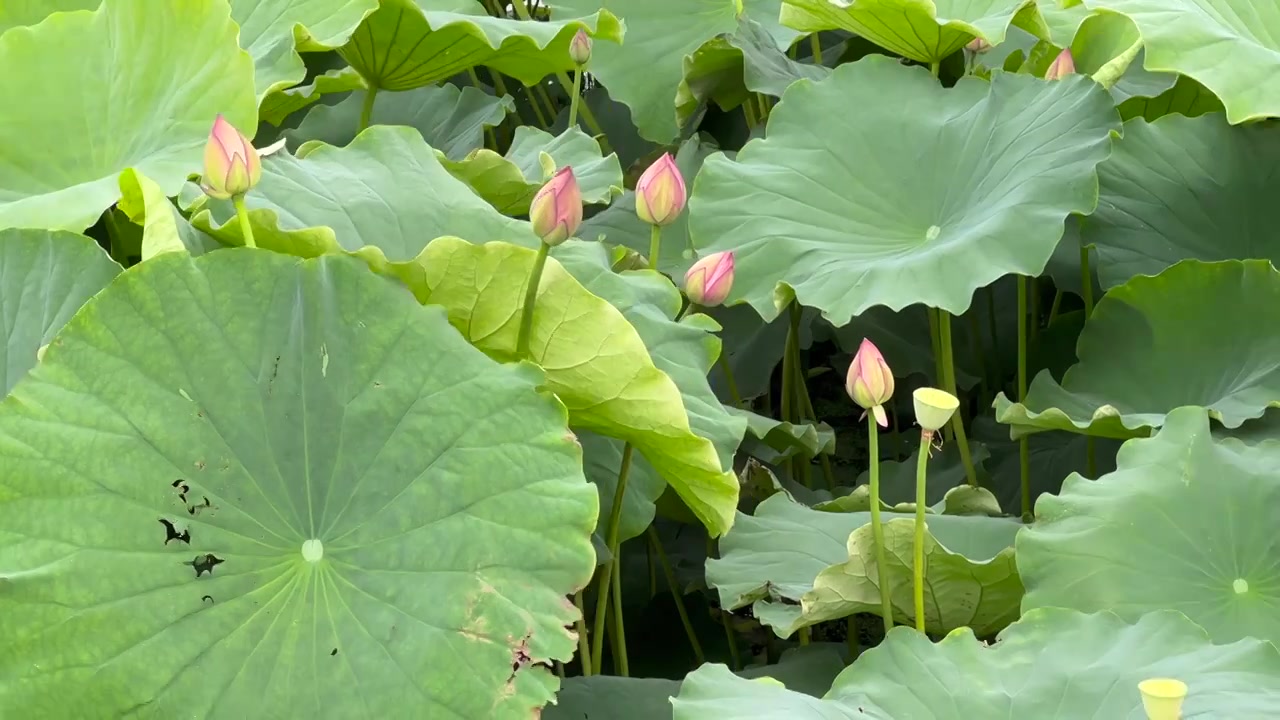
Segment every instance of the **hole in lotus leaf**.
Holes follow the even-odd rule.
[[[185,504],[186,502],[186,495],[189,491],[189,487],[184,479],[180,478],[171,483],[171,486],[177,490],[179,499]]]
[[[208,509],[216,509],[211,504],[209,500],[206,496],[202,496],[202,502],[187,506],[187,510],[190,515],[197,515],[202,511]]]
[[[528,666],[532,662],[532,657],[529,651],[529,647],[528,642],[531,637],[531,633],[527,633],[512,649],[512,671],[510,676],[508,682],[512,681],[520,670]]]
[[[335,656],[339,653],[337,648],[333,648],[330,653],[330,656]]]
[[[158,521],[165,527],[166,535],[164,542],[166,545],[172,540],[177,540],[189,544],[190,542],[190,533],[189,529],[183,528],[180,533],[174,523],[166,519],[162,518]]]
[[[183,563],[190,565],[195,570],[197,579],[207,571],[211,576],[214,568],[218,565],[226,561],[212,554],[197,555],[190,563]]]
[[[202,602],[206,601],[212,604],[214,603],[214,599],[209,595],[205,595],[201,597],[202,601]]]

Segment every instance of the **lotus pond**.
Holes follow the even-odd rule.
[[[0,718],[378,718],[1044,720],[1280,717],[1280,210],[1280,4],[1262,0],[6,0],[0,3],[0,379]]]

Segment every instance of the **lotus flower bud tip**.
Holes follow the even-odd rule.
[[[576,233],[582,221],[583,211],[581,192],[571,167],[566,166],[556,173],[537,193],[531,202],[529,216],[534,232],[549,246],[557,246]]]
[[[882,406],[891,398],[894,390],[894,377],[883,356],[876,346],[868,339],[864,338],[849,367],[846,382],[846,392],[855,403],[874,414],[878,424],[885,428],[888,423]]]
[[[637,182],[635,202],[637,215],[644,222],[650,225],[666,226],[675,221],[683,210],[687,199],[685,182],[674,160],[668,152],[661,157],[646,170]]]
[[[581,27],[576,33],[572,39],[569,46],[569,54],[572,61],[580,67],[585,66],[590,59],[592,52],[592,40]]]
[[[729,295],[734,279],[734,267],[735,259],[732,250],[708,255],[692,265],[685,275],[685,293],[691,303],[705,307],[712,307],[721,305]]]
[[[1048,80],[1057,80],[1075,72],[1074,60],[1070,48],[1063,50],[1053,61],[1047,71],[1045,77]]]
[[[966,45],[966,49],[975,54],[979,54],[984,53],[990,50],[993,46],[986,40],[980,37],[976,37]]]
[[[923,430],[930,433],[938,431],[950,421],[958,407],[959,401],[955,396],[945,391],[935,388],[926,387],[917,389],[913,393],[913,405],[917,421]]]
[[[244,194],[257,184],[261,176],[261,160],[258,152],[244,135],[219,114],[215,120],[204,151],[204,169],[201,186],[205,193],[217,199],[227,199]]]

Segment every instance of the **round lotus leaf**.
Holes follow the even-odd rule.
[[[1209,420],[1203,408],[1184,408],[1171,412],[1163,429],[1151,439],[1130,440],[1119,451],[1116,471],[1093,481],[1072,474],[1065,482],[1059,495],[1043,495],[1036,504],[1037,521],[1017,541],[1018,564],[1027,586],[1023,609],[1056,606],[1090,611],[1106,608],[1131,619],[1163,607],[1180,611],[1207,630],[1217,643],[1250,636],[1280,642],[1280,618],[1274,610],[1280,600],[1280,540],[1274,531],[1280,521],[1280,486],[1275,483],[1275,469],[1280,463],[1280,444],[1272,440],[1251,447],[1233,439],[1212,439]]]
[[[565,596],[586,585],[595,563],[590,537],[598,510],[562,405],[542,389],[542,373],[530,364],[498,364],[467,343],[438,308],[421,306],[410,294],[349,256],[302,260],[259,250],[237,249],[200,256],[167,252],[128,271],[87,304],[54,339],[43,360],[0,405],[0,527],[5,528],[0,550],[0,714],[16,717],[404,717],[527,718],[552,697],[558,681],[544,664],[573,657],[575,609]]]
[[[947,90],[922,67],[908,67],[889,57],[875,55],[838,67],[826,81],[796,81],[770,115],[766,138],[749,141],[733,162],[721,154],[709,157],[692,188],[689,227],[694,245],[705,252],[736,250],[736,278],[729,302],[749,302],[766,320],[775,317],[794,295],[803,305],[818,308],[837,327],[876,304],[897,310],[919,303],[962,314],[975,291],[1007,274],[1039,275],[1051,257],[1069,213],[1089,213],[1096,204],[1096,165],[1110,153],[1110,133],[1119,124],[1109,95],[1085,76],[1050,82],[1023,75],[998,74],[990,83],[969,77]]]
[[[995,402],[997,421],[1011,425],[1014,436],[1056,429],[1121,439],[1149,435],[1175,408],[1190,405],[1208,408],[1211,416],[1230,429],[1263,415],[1267,408],[1280,406],[1280,370],[1275,363],[1280,344],[1280,273],[1266,260],[1206,262],[1187,259],[1154,276],[1138,276],[1108,292],[1096,306],[1077,342],[1078,363],[1065,372],[1060,385],[1047,370],[1036,375],[1023,403],[1014,403],[1000,393]]]
[[[1182,718],[1268,718],[1280,714],[1280,654],[1272,644],[1252,638],[1216,646],[1199,627],[1175,611],[1149,613],[1131,624],[1106,611],[1088,615],[1069,610],[1048,608],[1029,612],[990,646],[961,629],[937,643],[910,628],[895,628],[882,644],[865,652],[836,678],[830,691],[820,700],[774,685],[766,685],[739,678],[719,664],[705,665],[687,677],[674,703],[674,720],[763,720],[775,718],[821,718],[825,720],[865,720],[1025,718],[1039,720],[1078,720],[1082,718],[1145,719],[1138,683],[1157,676],[1185,681],[1190,690],[1182,709]]]

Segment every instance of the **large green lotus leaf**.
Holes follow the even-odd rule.
[[[27,229],[0,230],[0,309],[3,313],[6,344],[0,352],[0,368],[4,385],[1,389],[5,394],[37,363],[37,351],[52,340],[54,336],[84,303],[109,283],[122,270],[91,238],[70,232]]]
[[[54,12],[96,9],[101,4],[101,0],[7,0],[0,7],[0,34],[12,27],[34,25],[40,22]]]
[[[218,241],[192,226],[154,181],[130,168],[121,173],[119,180],[121,196],[118,206],[135,223],[142,226],[141,259],[146,260],[165,252],[185,252],[195,256],[223,247]]]
[[[472,0],[381,0],[379,9],[367,17],[340,52],[368,84],[382,90],[402,91],[430,85],[477,66],[487,66],[531,86],[549,74],[574,67],[568,52],[570,40],[580,28],[595,39],[622,42],[623,26],[609,11],[586,10],[572,19],[553,22],[529,22],[489,16],[479,2]],[[598,43],[596,52],[609,43]]]
[[[1097,248],[1099,277],[1104,287],[1114,287],[1137,275],[1155,275],[1181,260],[1269,259],[1280,262],[1280,238],[1274,230],[1280,223],[1280,208],[1255,194],[1270,183],[1274,164],[1280,163],[1280,137],[1263,125],[1229,126],[1223,115],[1215,113],[1194,118],[1174,114],[1149,123],[1141,119],[1128,121],[1111,157],[1099,167],[1100,195],[1098,210],[1082,224],[1082,239]]]
[[[537,242],[527,223],[501,216],[442,167],[435,152],[414,128],[395,126],[374,126],[361,133],[347,147],[336,147],[317,142],[304,144],[295,156],[281,152],[264,159],[261,183],[245,197],[258,246],[307,257],[342,251],[358,253],[380,270],[387,261],[408,261],[418,256],[430,240],[443,235],[458,235],[474,242],[502,240],[535,247]],[[192,218],[193,225],[232,245],[244,242],[230,202],[209,202],[209,207]]]
[[[635,192],[628,189],[608,207],[585,221],[577,234],[588,241],[600,239],[611,244],[625,246],[647,257],[650,251],[650,226],[639,219],[635,213]],[[674,278],[681,279],[695,260],[688,236],[688,213],[682,213],[674,222],[663,228],[658,269]],[[717,147],[709,136],[697,134],[681,143],[674,156],[683,177],[689,180],[696,177],[704,161]]]
[[[1154,276],[1137,276],[1108,292],[1096,306],[1079,339],[1076,352],[1080,362],[1065,373],[1060,384],[1045,370],[1034,378],[1024,403],[1013,403],[1001,393],[995,403],[997,421],[1011,425],[1012,437],[1054,429],[1120,439],[1145,436],[1164,423],[1166,414],[1186,404],[1208,408],[1209,414],[1230,429],[1263,415],[1267,407],[1280,407],[1280,370],[1273,360],[1280,352],[1280,334],[1271,330],[1280,326],[1280,273],[1267,261],[1225,261],[1213,263],[1187,259]]]
[[[1025,16],[1015,18],[1015,24],[1022,29],[1059,47],[1065,48],[1070,46],[1080,27],[1087,19],[1096,13],[1082,2],[1072,2],[1068,0],[1036,0],[1036,8],[1045,32],[1041,32],[1031,17]]]
[[[1088,4],[1093,8],[1122,13],[1134,21],[1142,35],[1146,51],[1145,66],[1150,71],[1176,73],[1192,77],[1221,99],[1231,124],[1280,115],[1280,5],[1252,0],[1091,0]]]
[[[1280,546],[1274,529],[1280,520],[1280,486],[1275,481],[1280,445],[1274,440],[1250,446],[1236,440],[1211,438],[1209,419],[1202,408],[1187,407],[1171,412],[1163,429],[1151,438],[1128,441],[1120,450],[1116,471],[1094,481],[1073,474],[1066,480],[1060,494],[1042,496],[1036,505],[1037,522],[1017,540],[1018,559],[1028,588],[1024,609],[1053,605],[1089,611],[1106,608],[1132,619],[1156,609],[1176,609],[1206,629],[1217,643],[1249,636],[1280,642],[1280,619],[1274,611],[1280,600],[1280,571],[1275,562]]]
[[[739,513],[734,529],[721,542],[721,558],[707,561],[707,582],[717,589],[723,607],[734,609],[751,604],[754,615],[781,637],[822,621],[880,608],[869,534],[869,512],[835,513],[818,511],[794,502],[783,492],[762,501],[752,517]],[[1022,591],[1013,561],[1013,538],[1021,524],[1011,519],[932,514],[928,520],[926,563],[942,592],[926,591],[926,605],[941,615],[947,630],[974,621],[993,633],[1015,618]],[[885,512],[886,527],[893,525],[896,531],[885,535],[890,547],[891,577],[896,578],[893,599],[899,619],[911,617],[912,522],[909,515]],[[868,604],[860,601],[868,596],[874,599]]]
[[[941,87],[927,70],[874,54],[836,69],[827,81],[794,83],[770,115],[766,139],[751,140],[733,162],[720,155],[709,157],[694,185],[690,205],[690,230],[696,247],[710,251],[735,249],[738,271],[730,300],[747,301],[766,319],[774,318],[794,294],[804,305],[818,308],[837,327],[876,304],[896,310],[918,302],[960,314],[969,306],[973,291],[1008,273],[1039,275],[1062,235],[1064,219],[1071,213],[1090,213],[1096,204],[1096,164],[1110,152],[1110,132],[1119,125],[1111,99],[1097,84],[1080,75],[1051,83],[1025,75],[999,74],[990,82],[968,77],[949,90]]]
[[[278,126],[291,114],[316,102],[324,95],[341,93],[359,89],[366,89],[367,85],[357,72],[349,66],[331,69],[314,77],[310,83],[274,92],[263,98],[259,107],[259,119],[264,122]]]
[[[938,62],[962,48],[976,36],[996,45],[1003,41],[1010,23],[1024,7],[1035,13],[1035,0],[783,0],[781,23],[804,32],[843,30],[865,38],[897,54],[922,62]]]
[[[679,87],[684,78],[684,58],[698,50],[703,44],[722,34],[734,32],[739,24],[734,0],[550,0],[554,17],[584,16],[605,7],[625,23],[627,39],[620,45],[596,43],[587,70],[609,89],[610,96],[630,107],[633,121],[643,138],[660,143],[669,143],[677,138],[680,126],[675,105]]]
[[[395,93],[380,93],[376,96],[371,116],[371,125],[402,125],[416,128],[431,147],[440,151],[449,158],[460,159],[473,150],[484,146],[484,127],[497,125],[516,107],[509,96],[496,97],[471,87],[459,88],[448,84]],[[297,128],[284,133],[290,148],[295,149],[305,141],[318,140],[333,146],[345,146],[355,138],[364,99],[362,93],[354,93],[335,105],[321,105],[309,110]]]
[[[773,463],[794,455],[813,457],[823,454],[835,454],[836,438],[834,430],[828,424],[820,422],[815,424],[784,422],[735,407],[725,406],[732,415],[746,419],[748,435],[774,452],[768,457],[760,457],[763,461]]]
[[[527,213],[534,195],[550,177],[546,170],[572,166],[585,204],[608,204],[614,196],[622,194],[623,174],[616,154],[602,156],[600,146],[592,137],[575,127],[555,136],[539,128],[521,125],[516,130],[511,144],[505,156],[485,148],[477,149],[457,161],[442,156],[441,163],[453,176],[466,183],[479,195],[505,215],[522,215]],[[544,154],[553,160],[554,168],[544,167],[541,160]]]
[[[232,16],[240,28],[240,43],[255,60],[255,85],[259,101],[273,91],[295,85],[305,79],[306,68],[296,46],[312,51],[334,49],[345,44],[364,18],[378,8],[379,0],[231,0]]]
[[[1101,12],[1088,17],[1081,25],[1078,32],[1069,45],[1073,58],[1075,72],[1091,76],[1129,51],[1143,40],[1135,24],[1127,17],[1113,13]],[[1173,73],[1155,73],[1143,67],[1144,51],[1140,49],[1110,90],[1117,104],[1135,97],[1155,97],[1172,88],[1179,76]]]
[[[586,289],[555,259],[560,250],[549,261],[540,284],[529,348],[534,360],[547,371],[547,384],[568,407],[572,425],[632,443],[714,535],[722,535],[733,523],[739,485],[727,462],[723,464],[716,444],[693,431],[741,436],[744,423],[731,419],[713,398],[686,406],[677,382],[656,366],[637,331],[620,310]],[[474,245],[456,238],[438,238],[414,261],[393,265],[389,270],[411,287],[422,302],[446,306],[453,323],[479,348],[500,359],[509,359],[514,352],[524,291],[534,260],[534,251],[504,243]],[[665,344],[685,333],[699,343],[715,343],[704,324],[695,317],[660,340]],[[703,411],[709,421],[726,418],[722,425],[708,429],[702,422]],[[680,361],[665,364],[674,372]]]
[[[440,308],[423,308],[406,292],[350,258],[300,259],[241,248],[198,257],[168,252],[129,271],[86,305],[55,338],[43,360],[0,407],[0,453],[6,469],[0,488],[0,572],[4,577],[0,709],[6,715],[87,717],[145,712],[166,717],[336,716],[420,717],[423,713],[524,719],[552,697],[557,680],[541,663],[571,658],[576,643],[565,627],[577,614],[564,597],[587,583],[594,565],[589,535],[598,510],[562,405],[542,389],[542,372],[527,364],[504,366],[486,357],[457,334]]]
[[[14,28],[0,36],[0,67],[14,69],[0,76],[0,95],[10,99],[0,116],[0,227],[47,227],[80,231],[94,224],[100,214],[120,197],[117,176],[130,166],[152,178],[167,193],[175,193],[189,174],[199,171],[203,150],[216,113],[223,113],[235,126],[254,128],[253,62],[237,45],[237,29],[223,0],[185,0],[157,3],[150,0],[108,0],[99,10],[55,14],[36,26]]]
[[[1140,117],[1152,122],[1165,115],[1180,114],[1189,117],[1196,117],[1210,113],[1225,112],[1221,101],[1199,83],[1187,76],[1183,75],[1178,77],[1173,87],[1155,97],[1131,97],[1118,107],[1123,120]]]
[[[564,681],[554,704],[543,709],[542,720],[651,720],[671,715],[671,699],[679,693],[681,681],[662,678],[644,678],[598,675],[586,677],[571,677]],[[776,663],[745,668],[734,675],[748,680],[767,678],[783,683],[797,692],[819,697],[829,689],[832,682],[845,666],[839,651],[830,644],[812,644],[786,650]]]
[[[788,50],[796,39],[804,35],[799,31],[781,24],[781,11],[783,0],[742,0],[743,11],[740,17],[760,25],[772,40],[775,47],[780,50]]]
[[[1181,712],[1184,718],[1265,718],[1280,714],[1280,654],[1273,645],[1256,639],[1244,639],[1228,645],[1214,645],[1204,631],[1179,613],[1166,611],[1149,614],[1130,624],[1108,611],[1089,615],[1062,609],[1033,610],[1001,634],[998,642],[988,645],[962,629],[936,643],[907,627],[893,630],[884,643],[865,652],[856,663],[843,671],[821,701],[775,685],[742,680],[717,663],[704,666],[687,677],[674,703],[674,720],[761,720],[786,717],[855,720],[925,718],[936,720],[972,720],[978,718],[1034,718],[1038,720],[1077,720],[1081,718],[1144,718],[1138,683],[1152,677],[1172,677],[1186,682],[1191,688]]]

